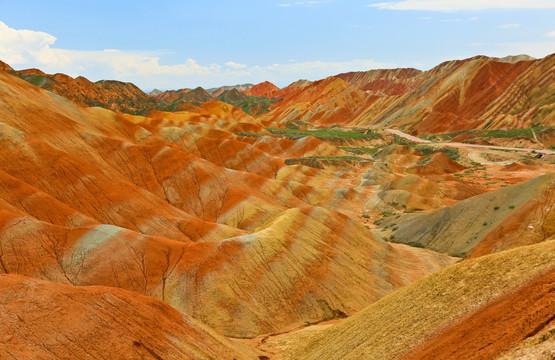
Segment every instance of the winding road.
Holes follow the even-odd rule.
[[[464,147],[483,148],[499,150],[509,150],[516,151],[531,152],[535,151],[536,153],[545,154],[555,154],[555,151],[551,150],[537,149],[524,148],[508,147],[489,145],[468,144],[464,143],[456,142],[443,142],[437,143],[422,139],[405,133],[399,130],[393,129],[386,129],[386,131],[404,138],[411,141],[424,144],[432,144],[449,146],[454,147]]]

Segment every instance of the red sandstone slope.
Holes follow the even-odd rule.
[[[263,120],[270,120],[275,123],[287,123],[298,119],[316,126],[331,124],[372,127],[398,127],[416,133],[434,133],[476,128],[516,128],[555,124],[554,106],[552,94],[555,89],[555,54],[537,60],[499,59],[480,56],[469,59],[445,62],[424,73],[413,69],[377,70],[342,74],[313,83],[303,88],[294,87],[281,89],[281,95],[285,100],[274,105],[271,112],[263,116]],[[330,82],[339,77],[364,94],[358,94],[353,90],[345,92],[340,86],[331,91],[321,86],[322,82]],[[345,104],[352,103],[350,110],[345,111]],[[332,101],[323,101],[326,97]]]
[[[49,75],[37,69],[28,69],[14,72],[25,80],[35,85],[64,97],[82,106],[98,106],[117,111],[132,113],[142,111],[159,106],[158,102],[146,94],[132,83],[126,83],[118,81],[101,81],[94,83],[81,76],[74,78],[64,74],[59,74]]]
[[[285,330],[302,324],[353,313],[390,292],[453,262],[452,258],[424,250],[389,244],[375,237],[357,221],[335,210],[356,208],[355,203],[367,198],[373,189],[357,189],[358,180],[343,179],[341,171],[315,171],[301,166],[284,166],[286,156],[345,154],[340,150],[313,138],[294,141],[269,137],[257,139],[243,137],[235,133],[263,128],[256,120],[228,104],[212,101],[179,113],[153,112],[151,117],[123,115],[99,108],[82,109],[67,100],[38,88],[5,72],[0,74],[1,153],[0,160],[4,185],[0,194],[0,263],[2,271],[80,285],[109,285],[154,296],[230,336],[249,336]],[[348,191],[337,191],[338,186],[345,186]]]
[[[16,275],[1,274],[0,281],[0,357],[4,359],[83,359],[88,358],[163,359],[256,359],[255,355],[244,348],[238,348],[222,336],[215,333],[161,301],[120,289],[101,287],[79,287],[36,280]]]
[[[340,78],[357,87],[372,94],[384,96],[398,95],[402,95],[415,89],[420,84],[422,71],[411,68],[403,68],[399,69],[384,69],[345,73],[334,76]]]
[[[286,123],[296,121],[300,121],[317,125],[343,124],[348,125],[360,110],[368,105],[369,101],[369,95],[341,79],[332,77],[315,82],[303,87],[297,86],[286,87],[282,90],[287,93],[283,100],[273,105],[270,112],[261,117],[265,121],[276,123]]]
[[[265,82],[260,83],[243,92],[247,95],[262,97],[273,98],[279,97],[280,88],[269,82],[265,80]]]
[[[371,122],[383,126],[393,125],[409,129],[416,133],[447,132],[462,129],[483,127],[494,128],[517,128],[540,124],[547,125],[554,125],[553,100],[551,96],[555,88],[555,54],[542,59],[523,61],[513,63],[485,57],[479,57],[458,61],[446,62],[422,74],[422,86],[403,97],[394,105],[382,112]]]
[[[496,359],[536,334],[544,334],[546,341],[550,342],[549,330],[553,325],[553,316],[555,309],[554,286],[555,262],[555,242],[551,240],[537,245],[523,247],[459,263],[416,282],[371,305],[355,315],[339,323],[303,337],[294,337],[286,349],[285,359],[385,359]]]

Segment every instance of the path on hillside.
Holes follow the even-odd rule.
[[[393,129],[386,129],[386,131],[404,138],[411,141],[419,143],[428,144],[432,144],[449,146],[454,147],[465,147],[484,148],[498,150],[506,150],[519,151],[530,152],[535,151],[536,153],[547,154],[555,154],[555,151],[549,150],[524,148],[508,147],[489,145],[468,144],[464,143],[456,142],[439,142],[437,143],[422,139],[405,133],[399,130]]]

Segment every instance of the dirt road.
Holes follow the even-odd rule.
[[[501,150],[509,150],[516,151],[531,152],[535,151],[536,153],[545,154],[555,154],[555,151],[551,150],[537,149],[524,148],[508,147],[489,145],[485,145],[469,144],[457,142],[449,142],[433,143],[430,141],[419,138],[405,133],[399,130],[393,129],[386,129],[386,131],[404,138],[411,141],[424,144],[434,144],[455,147],[466,147],[483,148]]]

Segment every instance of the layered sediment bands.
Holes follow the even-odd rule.
[[[428,358],[421,349],[440,344],[429,342],[434,335],[447,334],[456,328],[464,333],[463,342],[450,343],[448,336],[438,339],[444,346],[432,355],[441,358],[494,358],[509,350],[525,338],[535,334],[536,329],[543,329],[553,312],[552,282],[555,260],[555,241],[548,241],[540,244],[522,247],[456,264],[420,280],[384,298],[338,324],[310,334],[296,344],[294,337],[286,350],[286,359],[337,359],[341,358],[360,359],[378,358],[383,359],[396,359],[403,355]],[[458,347],[465,341],[475,340],[467,347]],[[516,323],[518,329],[511,329]],[[473,321],[475,326],[467,326]]]
[[[271,98],[280,98],[280,88],[270,82],[267,81],[260,83],[243,92],[248,95]]]
[[[0,313],[2,320],[0,327],[0,356],[5,359],[12,358],[20,359],[29,358],[54,359],[103,358],[172,359],[257,359],[254,353],[243,347],[238,347],[225,338],[158,300],[120,289],[101,287],[80,287],[36,280],[17,275],[2,275],[0,277]]]
[[[81,106],[100,106],[108,109],[130,113],[135,113],[153,108],[155,108],[160,105],[158,101],[149,96],[132,83],[123,82],[111,80],[105,80],[94,83],[83,77],[73,78],[64,74],[46,74],[39,70],[35,69],[29,69],[15,72],[21,78],[35,85],[64,97]]]
[[[538,125],[551,126],[555,124],[554,103],[551,95],[554,89],[555,54],[537,60],[527,59],[510,61],[482,56],[443,63],[428,71],[423,72],[412,69],[374,70],[342,74],[309,84],[301,88],[292,86],[282,89],[283,101],[273,105],[272,111],[261,118],[277,123],[303,122],[313,125],[345,124],[350,126],[397,127],[415,133],[438,133],[477,128],[499,129],[529,127]]]
[[[405,243],[417,242],[441,252],[475,257],[524,245],[528,245],[544,241],[555,234],[555,210],[553,206],[555,199],[555,174],[547,174],[528,181],[509,186],[498,190],[471,197],[456,204],[428,214],[406,214],[403,219],[397,219],[398,229],[395,233],[395,239]]]
[[[214,101],[173,113],[153,111],[147,117],[122,114],[99,108],[84,109],[61,97],[36,87],[6,72],[0,72],[0,79],[0,254],[0,271],[75,285],[101,285],[122,288],[158,298],[229,336],[244,337],[287,330],[305,323],[349,315],[406,284],[452,263],[456,260],[443,254],[383,242],[352,218],[360,213],[360,204],[376,190],[359,185],[359,165],[341,164],[319,170],[299,165],[286,166],[284,160],[291,157],[347,155],[344,151],[312,137],[295,140],[245,134],[263,131],[264,124],[231,105]]]
[[[399,358],[408,360],[425,359],[459,359],[463,358],[484,359],[491,359],[523,342],[527,338],[542,332],[553,324],[555,307],[555,268],[533,278],[519,287],[475,309],[440,331],[432,338],[417,346]],[[546,351],[546,358],[550,356]]]

